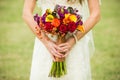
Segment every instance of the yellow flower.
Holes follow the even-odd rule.
[[[48,14],[45,20],[47,22],[52,22],[53,18],[54,19],[53,15],[49,14],[49,16]]]
[[[64,18],[63,22],[66,24],[73,21],[73,22],[77,22],[77,18],[76,15],[72,14],[65,14],[65,18]]]
[[[70,15],[71,14],[65,14],[65,19],[68,19]]]
[[[46,13],[51,14],[52,14],[52,13],[51,9],[48,9],[47,8]]]
[[[77,20],[77,19],[76,15],[72,14],[69,16],[69,19],[74,22],[78,21]]]

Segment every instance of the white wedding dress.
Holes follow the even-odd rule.
[[[70,52],[71,53],[67,56],[66,61],[67,71],[67,75],[64,76],[60,78],[54,78],[48,77],[51,67],[52,61],[51,57],[49,53],[49,52],[44,45],[40,40],[36,38],[35,41],[33,56],[32,61],[31,72],[30,76],[30,80],[91,80],[91,76],[90,63],[90,53],[93,53],[94,49],[94,46],[92,37],[92,33],[91,31],[87,34],[80,40],[76,43]],[[47,8],[53,9],[56,4],[68,6],[72,6],[73,8],[77,8],[79,10],[79,14],[81,14],[83,18],[83,21],[85,21],[89,15],[87,3],[87,0],[85,0],[82,6],[80,4],[78,0],[73,4],[65,2],[67,1],[65,0],[38,0],[37,2],[39,7],[41,7],[42,11],[43,14]]]

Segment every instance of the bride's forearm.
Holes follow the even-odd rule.
[[[32,1],[26,0],[25,1],[23,11],[23,15],[22,16],[24,20],[28,25],[33,32],[38,38],[38,40],[39,38],[42,42],[46,40],[45,37],[44,32],[43,34],[42,30],[40,35],[40,30],[38,29],[40,29],[37,23],[34,21],[33,14],[32,14],[34,10],[36,2],[36,0],[30,0]],[[43,37],[41,40],[41,35]]]
[[[28,14],[25,16],[23,16],[23,18],[28,25],[29,27],[38,39],[42,41],[43,42],[45,42],[47,39],[46,35],[44,34],[45,33],[40,30],[39,31],[39,32],[38,34],[38,30],[35,29],[38,28],[36,29],[40,29],[39,27],[37,23],[35,22],[33,17],[32,14]]]
[[[83,32],[77,31],[75,34],[78,40],[79,40],[87,33],[91,30],[100,19],[100,14],[99,13],[95,15],[92,15],[85,21],[83,25],[84,25],[85,32]]]
[[[80,39],[87,33],[91,30],[100,19],[100,9],[99,0],[88,0],[88,5],[90,13],[90,14],[89,18],[85,21],[83,25],[84,25],[85,32],[83,33],[79,31],[77,31],[76,36],[78,40]]]

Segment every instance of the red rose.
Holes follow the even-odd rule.
[[[71,33],[74,32],[77,27],[75,23],[76,22],[70,22],[68,25],[68,29]]]
[[[44,29],[48,32],[52,32],[53,28],[53,27],[50,22],[46,22],[48,23],[45,23],[45,25]]]
[[[67,33],[68,30],[66,25],[62,24],[61,24],[59,28],[59,31],[63,33]]]

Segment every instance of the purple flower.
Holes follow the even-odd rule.
[[[80,19],[80,25],[83,25],[83,23]]]
[[[77,14],[76,13],[77,18],[77,22],[76,25],[80,25],[78,24],[82,25],[84,23],[80,20],[82,19],[81,15]]]
[[[54,10],[57,14],[58,12],[58,14],[60,17],[60,19],[63,19],[64,18],[64,14],[67,13],[68,13],[68,11],[65,6],[56,5]]]
[[[34,17],[34,19],[37,23],[39,26],[40,21],[40,17],[37,13]]]
[[[44,14],[43,15],[41,19],[43,24],[44,23],[45,24],[46,13]]]
[[[76,24],[77,25],[83,25],[83,23],[80,19]]]
[[[78,11],[75,7],[74,10],[74,14],[77,14]]]

